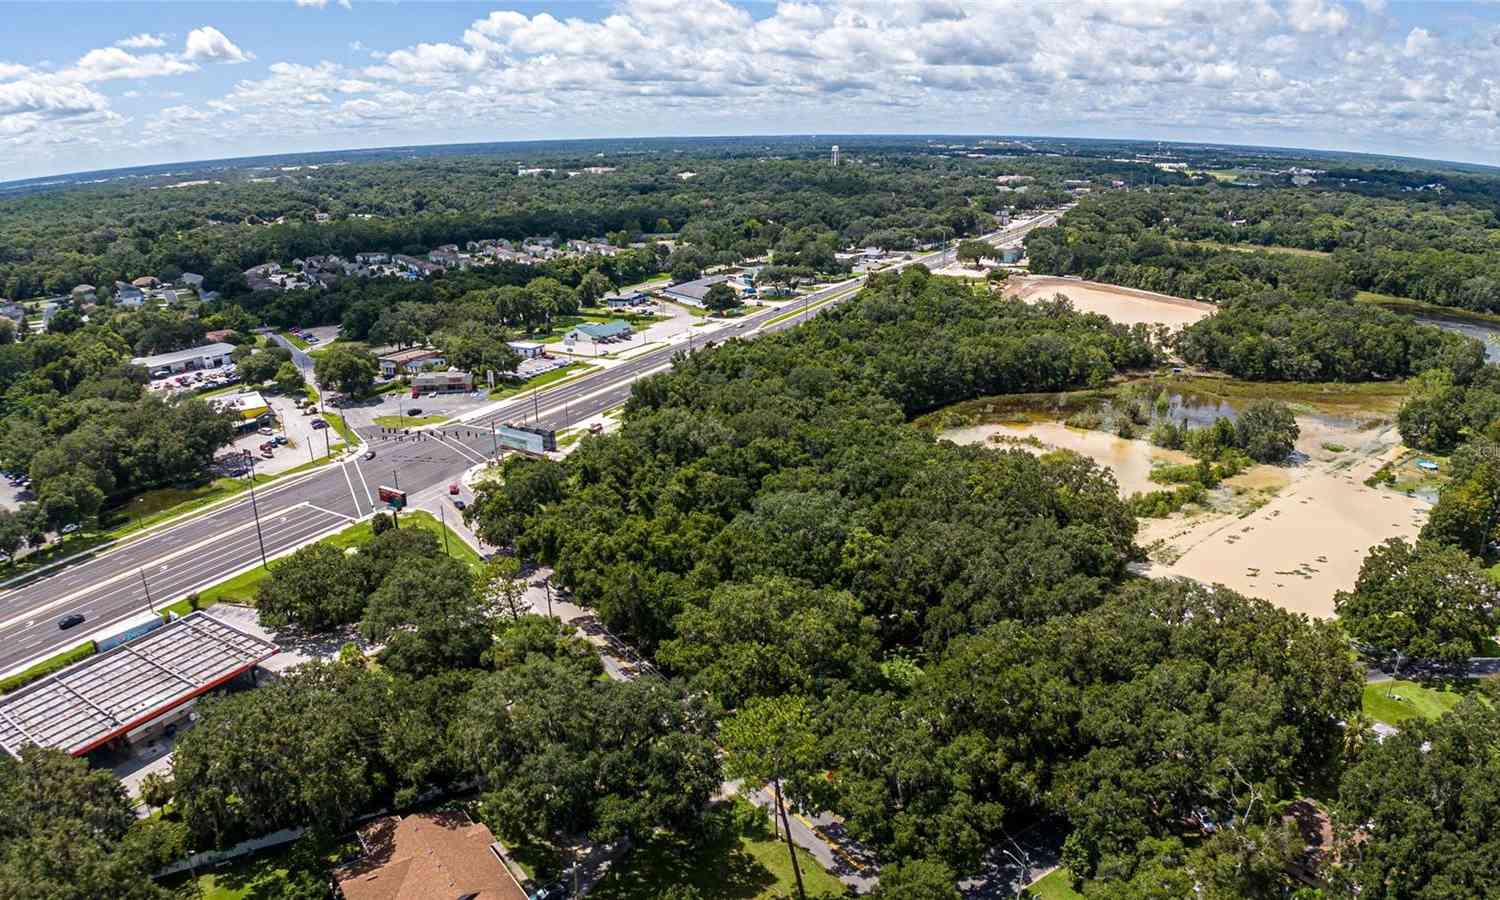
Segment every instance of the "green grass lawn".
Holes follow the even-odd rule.
[[[1068,871],[1064,868],[1058,868],[1027,888],[1027,896],[1036,900],[1084,900],[1084,895],[1073,890],[1071,886]]]
[[[405,428],[436,424],[447,421],[450,417],[441,414],[418,416],[404,415],[384,415],[374,417],[373,423],[378,426],[386,428]]]
[[[504,399],[544,387],[551,386],[586,374],[595,367],[592,363],[580,362],[571,363],[537,376],[526,382],[493,389],[489,394],[489,399]]]
[[[311,345],[301,338],[288,332],[283,332],[279,334],[294,346],[301,350],[306,351]]]
[[[0,694],[6,693],[45,676],[94,654],[96,649],[91,640],[35,664],[26,669],[0,681]]]
[[[1472,681],[1458,683],[1455,687],[1447,684],[1431,687],[1404,680],[1394,680],[1364,685],[1362,707],[1365,714],[1374,720],[1395,726],[1406,720],[1418,717],[1437,718],[1457,705],[1473,685]]]
[[[615,864],[589,895],[598,900],[642,900],[659,897],[668,886],[680,884],[694,886],[705,900],[751,900],[795,895],[795,882],[785,842],[775,838],[768,815],[739,798],[731,806],[714,813],[715,828],[710,830],[711,836],[696,845],[675,835],[660,833],[642,842]],[[799,847],[798,860],[808,897],[842,897],[846,887]]]
[[[267,900],[271,898],[315,896],[316,884],[325,886],[330,882],[333,864],[358,852],[358,844],[351,843],[316,849],[302,848],[295,844],[275,849],[233,862],[197,876],[195,890],[190,876],[179,876],[167,881],[168,886],[177,889],[179,896],[194,897],[204,900]]]

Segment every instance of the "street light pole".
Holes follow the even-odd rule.
[[[148,605],[148,610],[154,613],[154,605],[149,592],[149,588],[143,566],[138,570],[140,576]]]
[[[249,488],[258,542],[263,568],[268,568],[268,563],[263,541],[263,537],[258,512],[258,505],[254,490],[255,472],[255,466],[254,457],[246,450],[246,455],[250,462],[250,473]]]
[[[449,548],[448,531],[446,527],[445,514],[445,509],[439,500],[439,507],[440,523],[443,537],[444,549],[445,555],[452,556]]]

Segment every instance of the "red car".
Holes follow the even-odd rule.
[[[448,491],[450,495],[456,495],[460,493],[460,488],[459,484],[455,482],[449,484]]]

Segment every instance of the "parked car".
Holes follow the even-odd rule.
[[[422,414],[422,408],[414,408],[416,407],[405,410],[405,415],[414,417]]]
[[[78,531],[80,527],[78,523],[69,523],[60,528],[59,533],[64,535],[71,534]]]
[[[273,450],[269,449],[263,449],[260,455],[266,459],[270,459],[274,458],[274,454]]]
[[[276,450],[276,441],[267,441],[259,446],[261,450]]]
[[[569,887],[564,881],[558,881],[532,890],[527,896],[529,900],[565,900],[569,895]]]
[[[271,444],[278,446],[288,443],[289,439],[284,435],[277,435],[273,437]]]
[[[274,434],[274,430],[268,426],[263,426],[258,429],[258,433],[265,436],[270,436]]]
[[[57,622],[59,630],[67,630],[81,624],[87,620],[83,614],[75,613],[64,617]]]
[[[464,500],[460,498],[453,498],[453,504],[455,508],[461,511],[466,509],[466,504]]]
[[[328,428],[328,421],[321,419],[314,419],[311,424],[311,427],[315,430],[320,430]]]

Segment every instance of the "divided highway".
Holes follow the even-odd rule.
[[[78,644],[85,636],[214,584],[260,561],[262,540],[268,559],[347,526],[376,510],[378,485],[397,485],[411,493],[448,482],[493,454],[490,424],[527,419],[558,429],[624,403],[636,379],[666,368],[683,346],[673,344],[533,396],[525,394],[480,419],[397,440],[371,427],[360,435],[377,454],[371,461],[352,453],[346,460],[256,491],[253,505],[249,495],[181,523],[164,525],[137,539],[60,568],[16,588],[0,592],[0,673]],[[713,332],[714,342],[788,329],[855,293],[865,282],[860,276],[817,291],[795,306],[759,311]],[[1055,216],[1044,216],[986,236],[987,240],[1014,240],[1034,228],[1053,223]],[[85,626],[60,632],[56,621],[74,612],[88,617]],[[952,254],[945,249],[908,262],[942,265]],[[258,540],[254,519],[258,509],[261,536]]]

